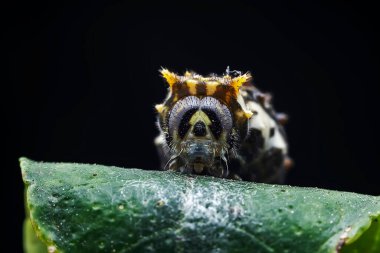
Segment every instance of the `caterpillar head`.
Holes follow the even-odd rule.
[[[228,74],[221,77],[214,75],[204,77],[195,73],[187,72],[182,76],[176,74],[162,68],[161,74],[169,85],[169,93],[164,103],[156,106],[159,117],[159,125],[166,137],[166,142],[170,149],[170,156],[178,164],[187,171],[198,173],[204,173],[219,176],[224,176],[227,171],[227,157],[228,153],[235,145],[238,139],[245,136],[247,129],[247,120],[252,116],[251,112],[245,110],[239,102],[239,88],[251,78],[249,73],[232,77]]]

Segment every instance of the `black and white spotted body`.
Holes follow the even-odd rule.
[[[237,100],[248,110],[254,112],[254,116],[248,120],[248,134],[240,146],[238,153],[233,159],[237,160],[236,173],[245,180],[267,182],[283,182],[286,170],[290,161],[288,155],[288,146],[286,136],[283,125],[287,119],[287,115],[280,113],[276,113],[271,102],[271,95],[267,93],[263,93],[251,84],[243,86],[240,90],[241,99]]]

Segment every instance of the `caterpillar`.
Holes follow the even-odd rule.
[[[187,71],[181,76],[162,67],[160,72],[168,86],[168,93],[163,103],[156,105],[158,129],[160,133],[154,141],[157,148],[163,170],[172,170],[192,174],[210,175],[210,176],[268,183],[284,183],[286,171],[291,167],[292,161],[288,156],[288,147],[287,140],[283,125],[287,122],[287,115],[282,113],[276,113],[273,107],[270,94],[261,92],[252,82],[252,75],[248,72],[243,74],[238,71],[230,71],[228,67],[226,72],[220,76],[213,74],[203,76],[193,72]]]

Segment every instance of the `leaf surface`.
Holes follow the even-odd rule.
[[[51,252],[233,252],[254,252],[258,253],[283,252],[342,252],[346,253],[361,252],[380,252],[380,197],[312,188],[306,188],[245,182],[201,176],[191,176],[172,172],[150,171],[95,165],[68,163],[43,163],[21,158],[22,175],[27,188],[26,196],[31,222],[37,235]],[[28,253],[38,253],[31,249]]]

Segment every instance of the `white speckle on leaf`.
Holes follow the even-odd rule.
[[[56,248],[54,245],[50,245],[52,246],[48,246],[48,252],[51,253],[55,253],[57,249]]]
[[[231,196],[226,196],[221,192],[227,192],[221,189],[218,189],[207,191],[200,189],[194,188],[193,185],[183,194],[182,199],[183,199],[182,208],[184,215],[183,226],[194,230],[194,220],[202,219],[204,221],[204,225],[228,226],[231,221],[231,215],[233,219],[234,218],[243,215],[243,208],[239,205],[243,202],[239,197]],[[231,201],[227,198],[232,198],[236,198],[236,201]],[[235,203],[232,207],[230,203]]]

